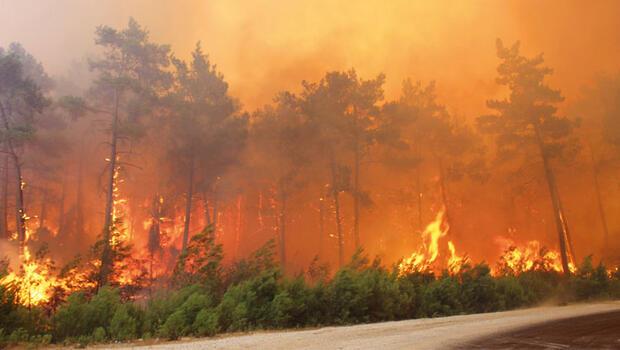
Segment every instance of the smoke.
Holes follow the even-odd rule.
[[[498,37],[510,42],[522,40],[525,54],[531,55],[543,52],[549,65],[555,69],[554,83],[561,86],[566,97],[572,99],[578,94],[580,87],[596,73],[618,70],[620,59],[620,35],[616,27],[620,20],[620,3],[612,0],[599,1],[585,6],[579,1],[437,1],[326,1],[289,2],[273,0],[245,1],[213,1],[191,0],[182,1],[144,0],[125,1],[67,0],[44,2],[33,0],[2,0],[0,4],[0,45],[19,40],[55,75],[62,75],[69,67],[68,63],[94,53],[93,32],[97,25],[123,26],[131,15],[150,30],[155,41],[170,44],[178,56],[185,57],[198,40],[230,82],[233,93],[250,109],[269,103],[277,91],[298,88],[300,80],[317,80],[326,70],[345,70],[355,67],[363,77],[385,72],[388,78],[386,87],[387,97],[397,96],[402,79],[408,77],[424,81],[437,80],[441,96],[455,112],[469,117],[485,111],[485,100],[500,93],[494,82],[496,61],[493,44]]]
[[[232,95],[239,99],[246,110],[252,110],[272,101],[277,92],[284,90],[299,91],[301,80],[316,81],[328,71],[355,68],[361,77],[371,78],[380,73],[387,74],[386,99],[395,99],[400,93],[402,80],[408,77],[425,82],[437,81],[439,98],[453,113],[468,121],[486,112],[485,100],[502,96],[504,92],[495,82],[496,70],[495,40],[500,37],[508,44],[520,39],[524,55],[531,56],[544,52],[547,65],[554,69],[551,85],[560,88],[567,99],[561,111],[577,100],[583,86],[589,84],[595,76],[620,70],[620,1],[602,0],[584,5],[583,1],[496,1],[488,0],[466,1],[451,0],[419,1],[400,0],[366,1],[329,0],[299,1],[260,0],[251,1],[93,0],[0,0],[0,48],[18,40],[56,79],[58,92],[76,94],[88,86],[85,58],[96,55],[93,32],[99,24],[123,28],[130,16],[149,29],[153,42],[170,44],[176,56],[186,59],[198,40],[230,84]],[[526,193],[517,197],[507,191],[505,179],[494,179],[483,186],[453,186],[452,191],[468,201],[459,204],[456,218],[464,237],[478,237],[462,248],[476,258],[489,258],[488,249],[500,245],[482,237],[506,235],[508,239],[540,239],[546,242],[555,242],[553,222],[541,210],[549,205],[546,192]],[[377,209],[370,213],[362,234],[372,253],[388,255],[395,259],[410,253],[416,237],[401,209],[390,196],[375,197]],[[80,245],[87,246],[101,230],[102,177],[105,134],[90,129],[87,139],[72,151],[77,160],[80,152],[90,156],[84,165],[87,240],[80,239]],[[569,169],[558,175],[570,194],[564,197],[571,226],[576,226],[576,242],[593,244],[590,229],[597,230],[589,173],[579,170],[583,177],[572,176],[575,169]],[[237,193],[223,185],[221,208],[223,225],[247,231],[246,247],[234,247],[244,253],[264,243],[266,237],[254,233],[256,229],[237,220],[240,211],[255,212],[258,206],[269,207],[263,193],[253,195],[255,202],[235,200]],[[150,159],[143,160],[142,171],[128,171],[126,192],[145,201],[130,200],[136,219],[130,225],[140,231],[156,185],[148,183],[149,174],[160,174],[164,170],[151,168]],[[308,213],[301,203],[292,203],[293,220],[300,234],[289,245],[291,255],[309,261],[315,253],[307,244],[316,230],[318,214]],[[439,203],[434,165],[421,168],[425,182],[424,222],[415,224],[425,226],[434,216],[430,203]],[[385,178],[378,169],[370,169],[379,176],[364,179],[366,186],[388,193]],[[77,201],[77,190],[67,187],[66,194],[68,216],[78,216],[72,203]],[[393,188],[411,185],[410,174],[403,174],[401,178],[391,179]],[[63,173],[69,183],[79,175],[79,166],[75,163]],[[179,204],[170,204],[171,216],[180,216]],[[510,235],[511,224],[523,227],[516,237]],[[244,173],[226,181],[245,181]],[[222,238],[234,245],[232,234]],[[606,179],[605,188],[612,188],[612,180]],[[75,130],[89,130],[90,123]],[[343,206],[352,207],[346,198]],[[348,221],[352,213],[345,212]]]

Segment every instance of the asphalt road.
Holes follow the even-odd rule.
[[[453,349],[620,349],[620,312],[614,311],[553,321],[487,337],[470,342]]]

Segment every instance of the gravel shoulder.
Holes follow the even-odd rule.
[[[620,301],[562,306],[549,306],[502,312],[389,322],[339,327],[328,327],[308,330],[275,332],[261,332],[204,339],[200,339],[145,345],[138,344],[112,347],[116,349],[136,348],[141,349],[293,349],[439,349],[457,348],[478,339],[482,339],[542,323],[607,312],[620,311]]]

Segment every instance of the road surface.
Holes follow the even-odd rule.
[[[532,348],[537,349],[600,348],[595,341],[604,338],[608,341],[617,341],[620,336],[620,302],[602,302],[600,303],[542,307],[504,312],[389,322],[341,327],[330,327],[298,331],[262,332],[240,335],[230,335],[221,337],[152,344],[139,344],[119,346],[114,348],[130,348],[162,350],[173,349],[370,349],[388,350],[393,349],[513,349]],[[620,342],[608,348],[620,348]],[[564,323],[555,322],[568,319],[572,320]],[[564,325],[572,325],[564,331]]]

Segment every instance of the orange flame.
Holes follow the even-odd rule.
[[[440,255],[440,240],[447,235],[450,226],[444,221],[445,209],[442,208],[437,214],[435,220],[429,223],[422,234],[423,238],[423,246],[400,263],[398,267],[399,274],[403,275],[408,273],[429,271],[433,270],[437,270],[441,267],[436,265],[437,260]],[[456,248],[450,240],[447,244],[450,254],[450,256],[446,262],[449,273],[456,273],[460,270],[460,266],[465,262],[466,258],[456,255]]]

